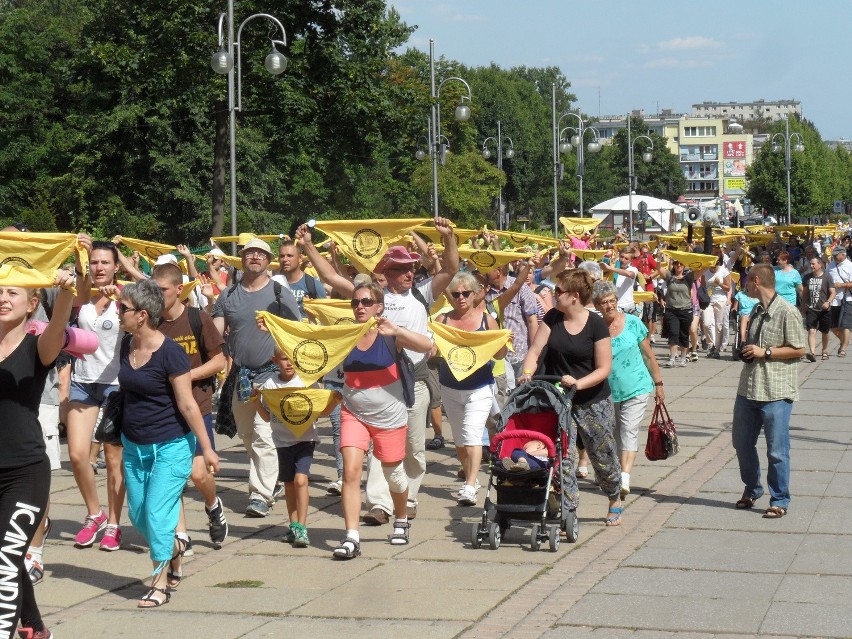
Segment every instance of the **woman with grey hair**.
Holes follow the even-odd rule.
[[[141,608],[154,608],[170,602],[170,591],[178,587],[182,576],[181,561],[188,539],[176,535],[181,494],[190,474],[197,439],[205,462],[212,473],[218,470],[220,460],[212,447],[199,409],[192,394],[189,359],[183,347],[157,330],[164,307],[163,293],[154,280],[143,280],[122,289],[119,310],[121,328],[129,334],[122,341],[118,379],[123,395],[122,439],[124,471],[130,520],[148,542],[155,569],[150,588],[137,604]]]
[[[463,380],[457,380],[443,358],[439,364],[439,378],[443,403],[453,434],[456,450],[464,472],[464,484],[458,494],[458,504],[470,506],[476,505],[479,482],[477,477],[482,455],[483,432],[494,401],[493,384],[493,360],[487,361]],[[474,332],[499,329],[496,320],[486,312],[477,311],[478,295],[482,287],[476,277],[469,272],[463,271],[456,274],[447,287],[446,295],[453,309],[437,317],[435,321],[466,331]],[[493,356],[497,359],[504,358],[507,350],[505,346]]]
[[[630,494],[630,475],[638,450],[638,432],[645,413],[648,397],[654,391],[656,404],[664,401],[663,383],[659,367],[650,345],[648,331],[641,319],[632,314],[620,312],[617,307],[618,297],[616,287],[610,282],[605,280],[594,283],[592,294],[592,300],[609,328],[612,348],[612,367],[608,379],[615,411],[615,435],[621,468],[621,497]]]

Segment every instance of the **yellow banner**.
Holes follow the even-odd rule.
[[[200,281],[196,279],[191,280],[183,283],[183,288],[179,297],[181,301],[185,301],[189,296],[194,289],[200,284]]]
[[[176,246],[141,240],[121,236],[121,243],[132,250],[137,252],[152,264],[156,261],[157,258],[163,255],[169,254],[177,251]]]
[[[663,249],[662,253],[672,259],[681,263],[686,267],[695,271],[703,270],[712,266],[718,262],[717,256],[700,253],[681,252],[667,249]]]
[[[467,246],[461,246],[458,248],[460,259],[465,259],[476,266],[478,270],[485,272],[493,270],[516,260],[528,260],[531,254],[511,251],[498,251],[472,248]]]
[[[412,229],[419,234],[427,238],[432,242],[440,245],[442,241],[442,237],[439,232],[434,226],[427,226],[421,225]],[[453,229],[458,244],[462,244],[468,240],[479,235],[481,231],[469,229],[454,228]]]
[[[328,326],[310,324],[282,319],[268,312],[258,312],[257,317],[264,319],[266,326],[277,344],[286,354],[302,380],[307,385],[311,385],[342,362],[355,346],[360,338],[376,323],[373,319],[363,324]]]
[[[88,266],[88,255],[75,234],[63,233],[0,232],[0,264],[3,268],[0,277],[4,286],[17,286],[30,288],[53,287],[55,280],[56,272],[70,255],[77,251],[84,274]]]
[[[236,243],[240,245],[244,245],[253,238],[258,238],[266,241],[282,239],[282,234],[266,234],[258,235],[251,233],[243,233],[236,236],[226,236],[210,237],[211,240],[216,243]]]
[[[581,237],[584,232],[592,233],[600,224],[603,220],[602,219],[563,217],[559,217],[559,221],[564,227],[567,235],[577,237]]]
[[[224,256],[219,256],[225,263],[234,268],[238,270],[242,270],[242,258],[239,256],[222,255]],[[269,270],[276,271],[280,269],[280,262],[271,261],[269,266]]]
[[[327,326],[332,326],[342,324],[355,324],[355,318],[349,300],[325,299],[310,299],[306,297],[303,300],[303,307],[306,312],[321,324]]]
[[[314,423],[318,418],[329,413],[341,400],[340,394],[334,391],[310,388],[281,388],[279,389],[261,389],[260,392],[271,412],[297,437],[301,437]]]
[[[521,232],[503,231],[490,231],[499,237],[505,239],[515,248],[521,247],[528,248],[532,244],[536,244],[540,246],[545,246],[554,247],[559,246],[560,239]]]
[[[650,291],[633,291],[633,298],[635,303],[641,303],[652,302],[656,300],[656,296],[654,292]]]
[[[455,378],[460,381],[468,377],[491,360],[495,354],[505,346],[511,346],[511,335],[509,330],[467,331],[436,322],[429,322],[429,328],[433,333],[435,344],[441,355],[446,361],[450,370]]]
[[[608,254],[612,252],[610,249],[601,250],[583,249],[571,249],[571,252],[578,261],[590,261],[599,262]]]
[[[412,218],[410,219],[393,219],[341,220],[317,222],[316,228],[323,232],[336,242],[340,251],[362,272],[371,273],[387,251],[388,247],[416,227],[430,221],[430,218]]]

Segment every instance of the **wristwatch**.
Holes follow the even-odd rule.
[[[765,358],[766,360],[770,360],[772,356],[772,348],[768,346],[765,350]]]

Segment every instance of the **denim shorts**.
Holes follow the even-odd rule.
[[[278,480],[285,483],[294,482],[296,473],[310,477],[310,469],[316,442],[310,441],[298,442],[290,446],[276,448],[279,465],[279,469]]]
[[[72,380],[70,384],[69,397],[69,402],[77,402],[92,406],[101,406],[109,395],[119,390],[118,384],[88,383],[74,381]]]

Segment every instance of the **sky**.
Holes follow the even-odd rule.
[[[668,108],[677,113],[690,113],[692,104],[709,101],[799,100],[803,116],[814,123],[824,140],[852,139],[852,80],[848,74],[852,61],[852,0],[741,0],[735,3],[708,3],[619,0],[572,2],[568,0],[459,0],[449,3],[420,0],[389,0],[407,24],[418,27],[407,45],[428,53],[430,37],[435,40],[435,54],[475,67],[495,63],[503,68],[558,66],[569,81],[580,110],[591,116],[616,115],[643,108],[647,116]]]

